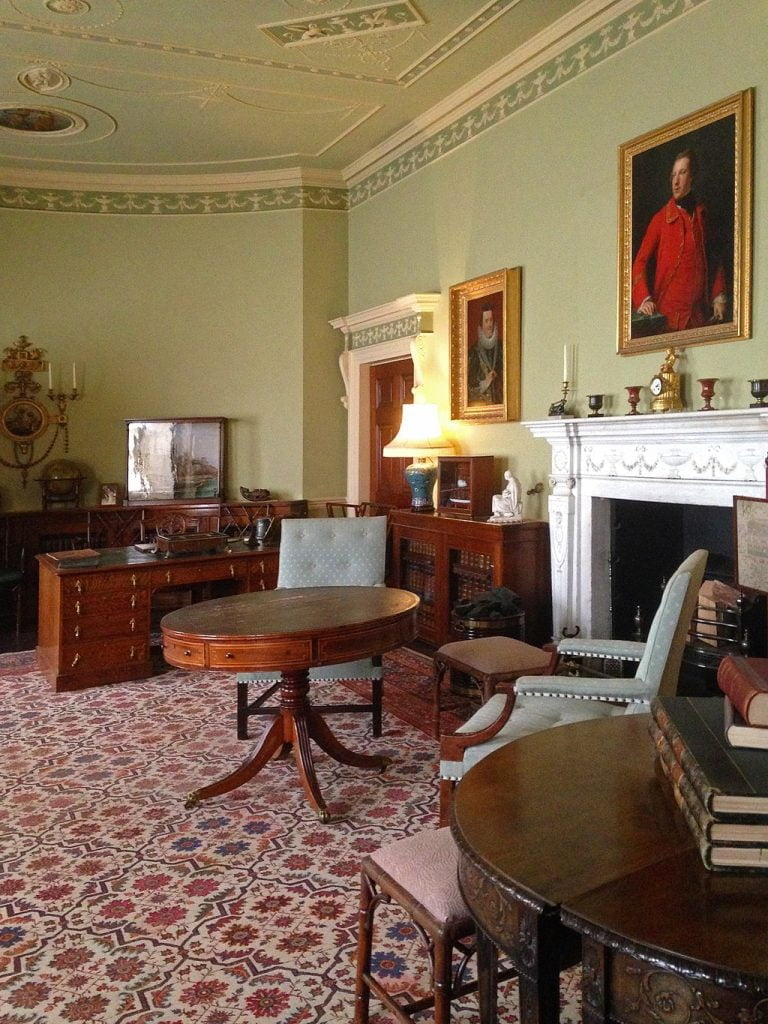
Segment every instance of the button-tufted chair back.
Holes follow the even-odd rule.
[[[277,588],[293,588],[309,586],[367,586],[384,585],[385,579],[386,530],[387,516],[370,517],[287,519],[282,520]]]

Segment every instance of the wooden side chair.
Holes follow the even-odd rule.
[[[356,976],[356,995],[354,1024],[368,1024],[371,993],[401,1022],[408,1024],[414,1014],[433,1007],[435,1024],[449,1024],[452,1000],[477,989],[477,980],[465,980],[466,969],[474,952],[474,922],[460,892],[458,881],[458,851],[448,827],[424,831],[392,843],[365,857],[362,862]],[[393,902],[399,905],[410,918],[423,941],[431,965],[432,993],[417,1000],[398,999],[373,976],[372,966],[375,913],[380,904]],[[509,968],[499,972],[499,980],[512,977],[515,972]]]
[[[363,515],[362,505],[353,503],[334,501],[326,501],[326,513],[329,518],[338,518],[357,517]]]

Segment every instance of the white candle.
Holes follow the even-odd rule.
[[[48,373],[49,391],[53,391],[52,372],[52,366],[49,360],[48,367]]]
[[[567,382],[569,380],[568,373],[568,352],[567,345],[564,345],[563,354],[563,382]]]
[[[76,365],[73,361],[72,368],[72,385],[73,391],[78,389],[77,388]]]

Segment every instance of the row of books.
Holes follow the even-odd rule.
[[[715,871],[768,871],[768,756],[764,750],[733,746],[725,736],[725,698],[656,697],[651,706],[652,718],[650,730],[660,768],[679,808],[696,841],[704,866]]]

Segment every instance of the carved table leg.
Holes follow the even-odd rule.
[[[476,932],[479,1016],[480,1024],[497,1024],[497,982],[498,954],[497,947],[482,929],[478,926]]]
[[[190,793],[185,802],[186,808],[193,808],[201,801],[231,791],[253,778],[277,751],[281,749],[286,741],[282,716],[278,715],[271,719],[266,730],[259,740],[251,756],[236,769],[221,779]]]

